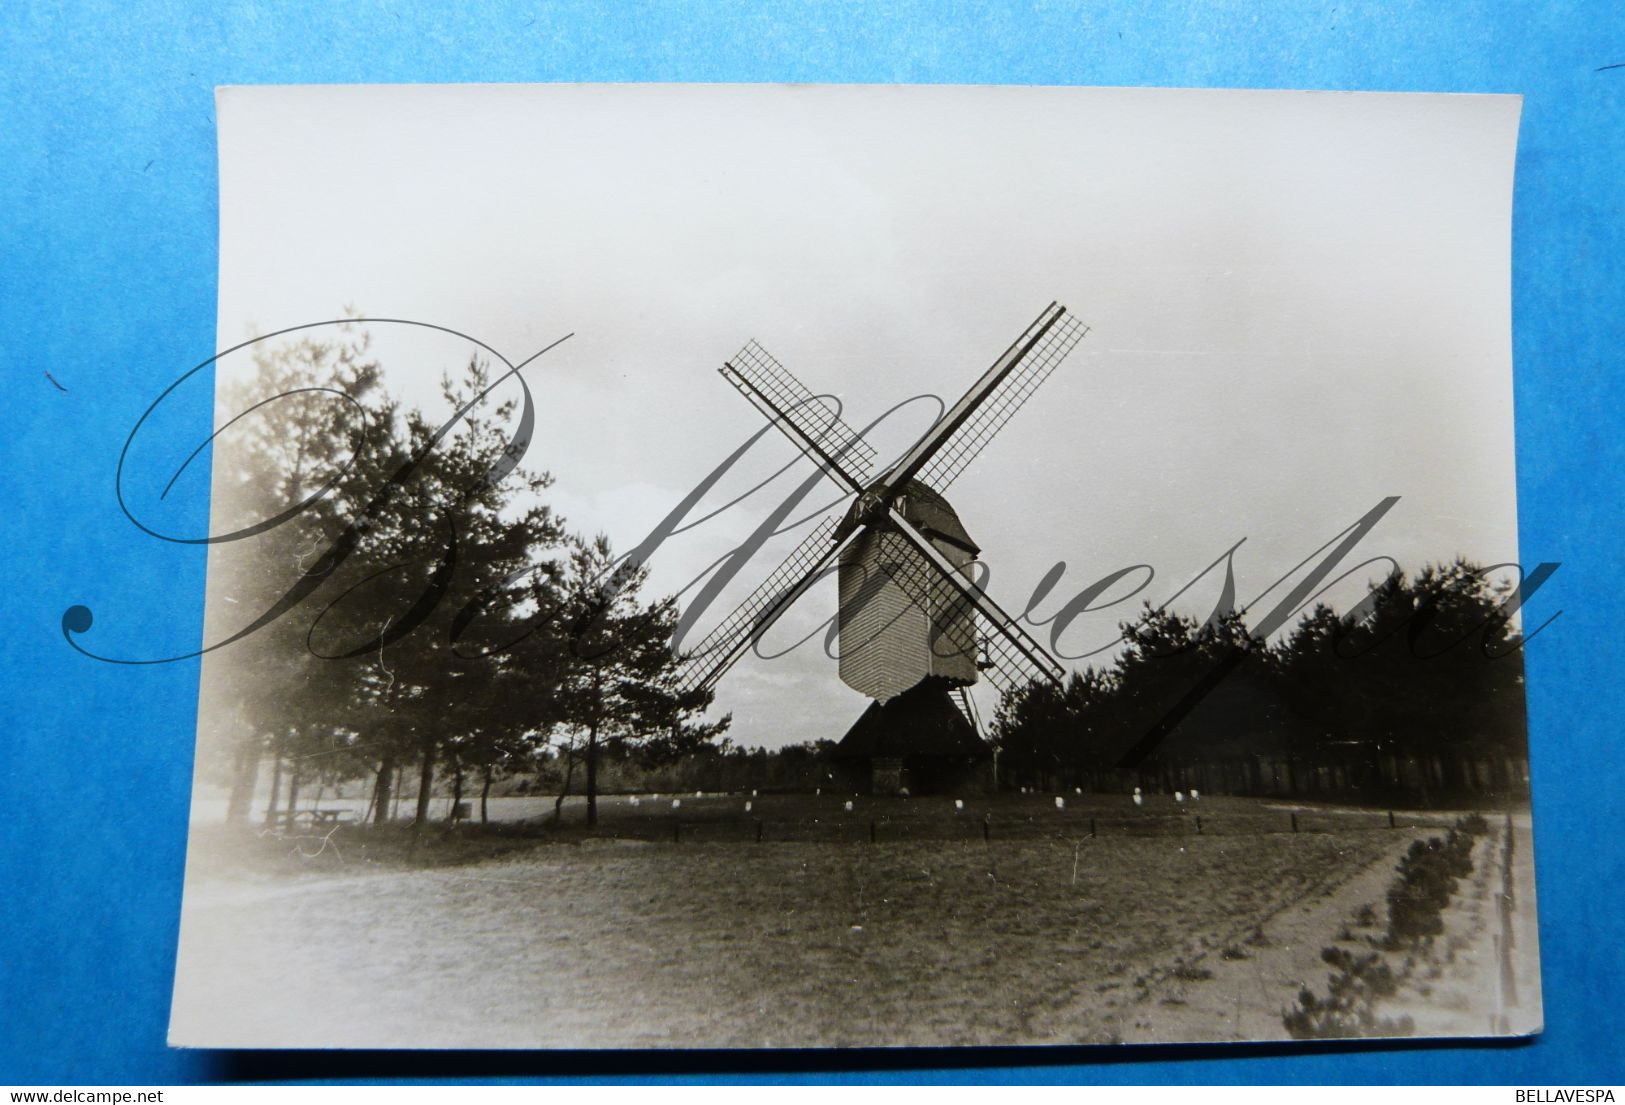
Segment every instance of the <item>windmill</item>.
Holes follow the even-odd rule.
[[[875,700],[837,746],[836,755],[858,788],[879,793],[937,790],[973,785],[992,754],[979,732],[967,687],[985,677],[1002,692],[1038,677],[1060,683],[1065,670],[977,584],[974,569],[980,550],[943,494],[1052,373],[1089,329],[1053,302],[897,462],[874,476],[877,453],[844,421],[827,396],[816,396],[753,340],[718,371],[853,499],[842,519],[825,518],[752,593],[689,653],[682,679],[687,688],[711,688],[784,612],[835,566],[838,594],[839,674],[844,683]]]

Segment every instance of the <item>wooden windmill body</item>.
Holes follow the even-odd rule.
[[[694,686],[713,686],[785,610],[836,564],[838,591],[839,674],[844,683],[874,700],[837,746],[836,757],[855,789],[883,793],[958,790],[989,785],[991,748],[978,731],[973,703],[964,690],[985,676],[1003,691],[1037,677],[1060,681],[1062,667],[980,588],[974,571],[981,550],[942,493],[1043,382],[1088,329],[1053,303],[901,459],[874,478],[875,452],[843,421],[828,397],[815,396],[753,341],[719,371],[854,499],[842,519],[820,524],[754,592],[689,653],[688,682]]]
[[[838,576],[839,675],[849,687],[883,703],[932,677],[954,686],[968,686],[977,682],[975,639],[973,610],[949,581],[937,577],[916,592],[904,589],[886,567],[917,558],[908,537],[894,527],[882,525],[861,530],[840,550]],[[980,551],[944,498],[915,480],[897,500],[897,508],[955,570],[971,580],[971,566]]]

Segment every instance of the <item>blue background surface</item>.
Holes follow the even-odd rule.
[[[0,1083],[170,1082],[232,1078],[598,1075],[1076,1082],[1492,1082],[1530,1084],[1625,1080],[1625,806],[1616,755],[1625,685],[1619,674],[1622,447],[1622,156],[1625,64],[1625,20],[1616,4],[1044,4],[739,5],[478,3],[460,10],[407,2],[325,4],[141,2],[11,7],[0,19],[0,362],[5,370],[0,614]],[[201,628],[202,550],[150,539],[123,519],[113,495],[113,472],[128,429],[166,384],[213,352],[217,221],[213,87],[235,82],[662,81],[1025,83],[1514,92],[1526,95],[1517,166],[1513,290],[1522,561],[1562,561],[1534,609],[1564,614],[1530,645],[1528,666],[1547,1033],[1530,1044],[742,1055],[352,1055],[178,1052],[164,1046],[178,918],[198,669],[196,662],[129,668],[88,661],[65,645],[58,624],[69,605],[88,604],[109,636],[193,648]],[[197,495],[179,507],[194,532],[204,532],[207,502]],[[208,407],[200,396],[185,411],[206,427]]]

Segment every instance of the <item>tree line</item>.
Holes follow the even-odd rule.
[[[673,598],[645,598],[646,570],[616,556],[606,537],[573,534],[545,500],[551,476],[522,466],[523,443],[507,436],[519,400],[494,401],[490,366],[477,355],[441,379],[442,398],[463,417],[439,425],[387,394],[366,331],[347,325],[325,341],[309,337],[276,347],[255,345],[252,376],[221,388],[223,427],[215,442],[214,530],[241,537],[216,545],[209,566],[208,637],[215,641],[254,627],[224,650],[205,657],[201,712],[207,767],[230,779],[228,821],[247,821],[265,762],[271,769],[269,813],[296,808],[302,789],[361,778],[369,782],[369,817],[387,820],[403,780],[415,780],[414,825],[426,823],[436,785],[447,785],[455,800],[486,794],[505,772],[532,769],[539,758],[566,765],[567,785],[586,793],[588,822],[596,822],[599,766],[610,748],[661,764],[710,743],[728,723],[701,721],[711,694],[682,690],[670,645],[677,612]]]
[[[1252,636],[1244,613],[1233,611],[1201,621],[1149,605],[1122,627],[1123,643],[1112,663],[1073,674],[1064,686],[1034,683],[1014,690],[1002,699],[992,727],[1003,779],[1043,788],[1080,785],[1103,790],[1144,784],[1170,790],[1202,776],[1226,790],[1300,793],[1320,789],[1376,799],[1409,792],[1426,801],[1442,792],[1520,790],[1527,753],[1521,639],[1507,614],[1510,586],[1463,558],[1385,577],[1346,615],[1320,602],[1273,643]]]

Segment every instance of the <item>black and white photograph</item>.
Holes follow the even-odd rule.
[[[1513,440],[1511,222],[1519,96],[983,86],[566,85],[230,86],[218,90],[220,217],[218,356],[175,387],[213,389],[214,437],[134,434],[130,464],[158,452],[175,491],[209,487],[209,545],[195,772],[169,1042],[207,1048],[869,1048],[1526,1036],[1542,1029],[1522,642],[1542,628],[1520,610],[1543,576],[1520,566]]]

